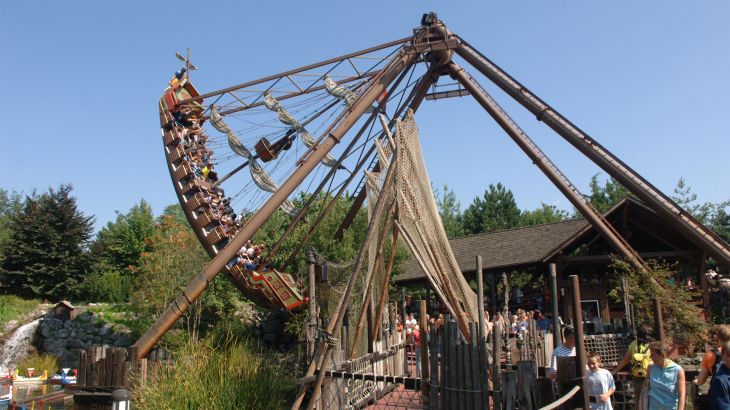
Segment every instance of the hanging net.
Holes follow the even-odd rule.
[[[476,295],[464,278],[454,256],[442,224],[420,147],[417,127],[413,113],[409,110],[404,119],[396,124],[397,157],[395,164],[397,172],[394,189],[398,206],[398,225],[404,241],[419,264],[441,299],[456,317],[465,317],[475,321],[478,316]]]

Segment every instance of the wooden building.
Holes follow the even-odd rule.
[[[557,267],[561,317],[567,322],[571,322],[569,275],[579,275],[581,279],[581,298],[584,302],[584,310],[590,311],[593,306],[599,315],[605,331],[621,329],[625,312],[622,304],[609,301],[607,294],[615,278],[614,269],[611,265],[615,253],[610,246],[588,222],[582,219],[578,219],[531,226],[450,239],[450,243],[462,273],[471,281],[475,276],[475,255],[482,255],[485,282],[489,282],[489,275],[510,275],[521,272],[530,272],[540,285],[513,292],[510,302],[510,308],[519,308],[549,310],[549,295],[548,264],[555,263]],[[703,297],[696,302],[707,308],[709,304],[709,293],[704,273],[705,253],[682,234],[664,221],[654,212],[633,197],[626,197],[603,215],[645,260],[660,259],[672,265],[677,272],[677,280],[700,289]],[[429,286],[423,271],[414,260],[409,260],[404,266],[402,273],[396,277],[395,283],[400,286]],[[498,299],[498,307],[504,304]]]
[[[66,321],[74,319],[76,315],[75,308],[70,302],[66,301],[62,301],[54,306],[53,311],[56,318],[61,320]]]

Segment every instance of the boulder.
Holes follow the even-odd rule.
[[[67,341],[66,346],[67,348],[72,349],[80,349],[85,347],[85,345],[82,340],[76,339],[71,339]]]
[[[97,333],[100,336],[107,336],[111,332],[111,328],[108,324],[104,323],[101,327],[98,328]]]
[[[69,329],[58,329],[53,335],[55,338],[60,339],[68,338],[71,332]]]
[[[55,318],[51,318],[43,321],[43,323],[47,325],[51,330],[57,330],[63,328],[64,324],[65,323],[60,320]]]
[[[129,346],[130,343],[129,338],[127,335],[122,335],[122,336],[116,339],[112,344],[116,347],[124,347]]]

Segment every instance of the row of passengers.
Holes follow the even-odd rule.
[[[234,258],[227,265],[230,269],[233,265],[242,264],[248,271],[255,271],[262,262],[262,255],[265,249],[264,244],[253,244],[249,239],[239,250]]]
[[[215,181],[217,177],[213,171],[212,152],[206,148],[207,137],[199,126],[199,122],[190,109],[183,108],[180,112],[190,119],[183,123],[177,122],[181,127],[175,130],[180,133],[188,162],[192,168],[196,178],[204,178]],[[225,197],[222,189],[216,187],[211,191],[203,190],[204,202],[208,204],[212,218],[218,221],[226,236],[230,237],[236,234],[241,225],[230,205],[230,199]]]
[[[194,172],[196,179],[201,177],[215,181],[217,177],[213,171],[212,154],[205,146],[207,138],[201,127],[204,119],[199,119],[193,110],[184,107],[172,113],[175,124],[181,128],[187,158]],[[204,202],[208,204],[212,217],[220,222],[226,236],[231,237],[235,235],[241,227],[240,222],[230,205],[230,199],[225,197],[222,189],[216,188],[211,192],[204,190]],[[239,251],[234,259],[227,264],[229,268],[240,262],[249,270],[254,271],[261,261],[261,255],[264,249],[264,245],[253,245],[249,240]]]
[[[206,148],[205,143],[208,137],[199,129],[182,128],[182,132],[183,142],[186,158],[193,171],[196,178],[205,178],[212,181],[217,181],[217,174],[213,171],[212,152]]]

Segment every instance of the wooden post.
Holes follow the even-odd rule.
[[[406,332],[406,322],[407,318],[406,311],[406,300],[405,289],[402,288],[401,315],[402,333],[402,337],[403,341],[407,341]],[[404,374],[407,375],[409,374],[407,349],[404,349]]]
[[[307,260],[306,260],[308,276],[308,290],[309,296],[308,316],[309,314],[308,326],[306,334],[307,346],[307,360],[311,360],[314,355],[317,325],[316,294],[316,281],[315,277],[316,257],[314,251],[310,249],[307,253]]]
[[[77,373],[77,384],[80,386],[86,386],[86,364],[87,356],[85,350],[81,350],[79,353],[79,363]]]
[[[705,273],[706,265],[706,256],[705,252],[701,252],[698,268],[698,274],[699,274],[702,293],[703,308],[705,313],[705,320],[710,321],[711,319],[710,302],[710,298],[709,289],[706,272]]]
[[[457,363],[456,350],[457,336],[456,323],[452,321],[450,315],[445,322],[446,338],[446,348],[448,371],[448,388],[451,389],[449,393],[449,405],[454,406],[458,406],[458,401],[459,399],[457,390],[458,386],[457,381]]]
[[[496,318],[497,310],[497,303],[496,282],[496,278],[497,272],[492,272],[490,276],[490,292],[492,304],[491,309],[491,314],[493,322]]]
[[[424,404],[428,407],[430,387],[429,346],[427,342],[428,336],[428,329],[429,325],[427,317],[427,302],[424,300],[419,300],[419,332],[421,356],[421,375],[419,375],[422,381],[422,397],[425,403]]]
[[[587,388],[586,378],[584,376],[584,371],[587,362],[586,357],[582,319],[582,312],[579,277],[576,275],[571,275],[571,291],[573,298],[573,312],[575,328],[574,332],[576,347],[576,379],[581,379],[582,383],[582,387],[581,394],[583,398],[583,404],[585,409],[589,409],[589,397],[586,392]]]
[[[433,356],[433,357],[429,359],[430,365],[429,381],[430,399],[429,405],[433,408],[437,408],[439,390],[432,388],[434,384],[440,387],[443,385],[443,376],[440,376],[439,371],[438,347],[439,341],[436,327],[432,329],[430,329],[430,341],[429,354]]]
[[[493,409],[498,410],[502,410],[502,395],[500,369],[501,365],[500,361],[501,341],[502,337],[500,323],[496,321],[496,314],[493,322],[492,339],[493,371],[492,369],[493,388]],[[492,283],[493,289],[495,288],[494,280],[495,274],[492,274]],[[496,298],[494,302],[496,307]]]
[[[476,265],[477,287],[478,307],[479,319],[478,317],[479,331],[479,340],[485,340],[486,336],[485,310],[484,307],[484,288],[483,283],[482,260],[481,256],[476,256]]]
[[[654,312],[655,325],[655,329],[657,340],[665,341],[665,335],[663,323],[663,318],[661,302],[659,298],[655,297],[653,300]]]
[[[561,343],[562,335],[560,327],[560,323],[558,305],[558,294],[556,263],[551,263],[548,265],[549,269],[551,297],[552,317],[553,331],[553,348],[555,348]]]
[[[457,366],[453,366],[456,368],[456,380],[459,398],[459,409],[466,410],[469,408],[471,398],[467,392],[469,388],[467,376],[469,373],[469,360],[466,355],[467,350],[465,340],[459,336],[457,330],[456,341],[456,360]]]
[[[478,383],[481,393],[479,398],[480,408],[488,407],[488,378],[489,376],[487,343],[488,337],[484,301],[483,265],[481,256],[476,256],[477,291],[479,315],[479,338],[477,339],[476,352],[478,359]]]
[[[480,352],[483,339],[478,337],[477,322],[470,322],[470,338],[469,345],[470,359],[469,363],[471,372],[471,389],[474,393],[470,393],[472,401],[472,408],[477,409],[484,409],[485,407],[482,403],[482,394],[486,388],[486,384],[482,379],[482,374],[486,375],[486,369],[481,366],[482,362]]]

